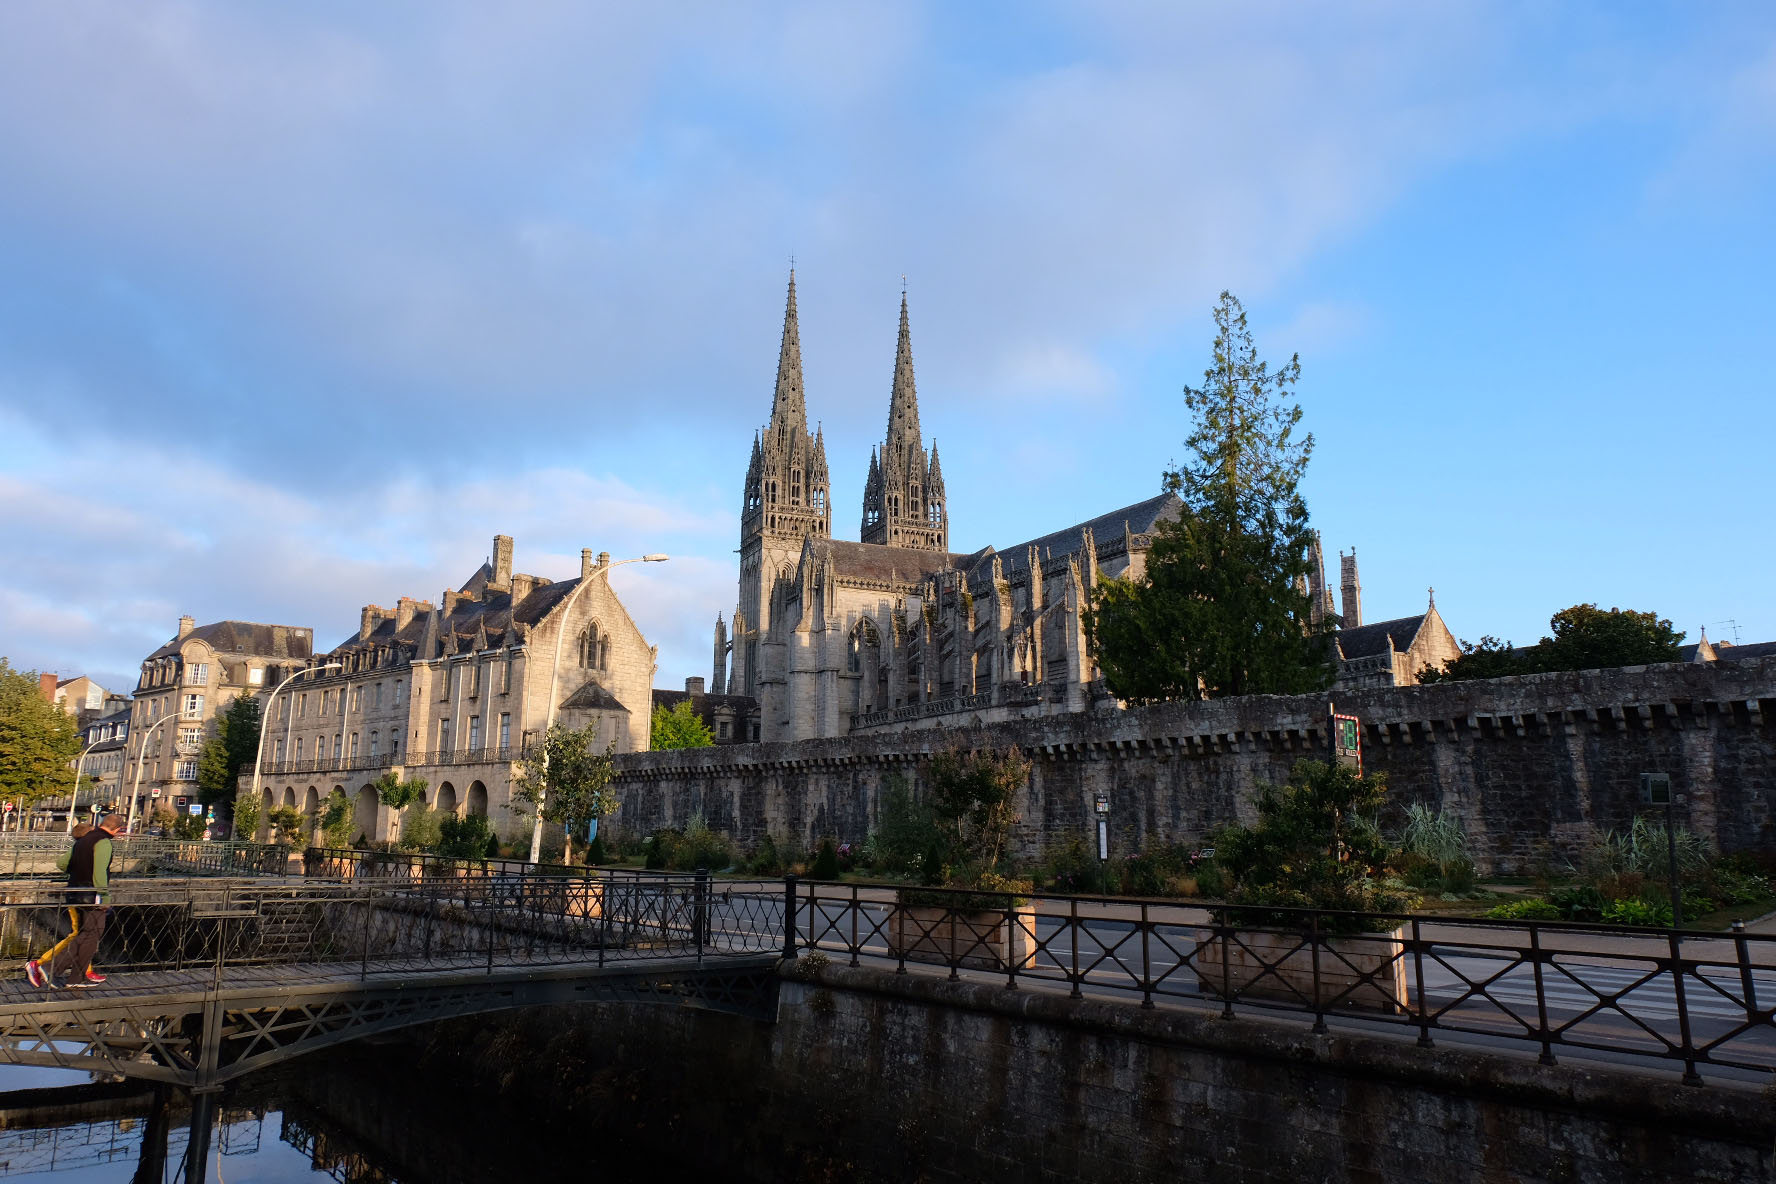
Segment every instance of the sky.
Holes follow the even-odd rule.
[[[516,569],[558,579],[577,574],[579,549],[673,557],[611,575],[659,659],[658,687],[708,673],[714,616],[734,610],[741,485],[752,435],[769,416],[788,267],[796,267],[808,412],[826,431],[837,536],[856,539],[869,450],[884,434],[904,276],[924,429],[943,453],[954,551],[1005,547],[1150,496],[1191,429],[1180,391],[1207,367],[1218,293],[1243,299],[1262,357],[1302,361],[1297,395],[1316,445],[1304,489],[1329,557],[1356,548],[1368,621],[1422,612],[1429,593],[1458,637],[1536,641],[1554,611],[1579,602],[1657,611],[1694,638],[1776,640],[1776,560],[1765,529],[1776,424],[1768,365],[1776,332],[1776,6],[1760,3],[810,3],[214,3],[201,0],[19,0],[0,9],[0,554],[0,652],[21,668],[88,674],[123,690],[184,614],[312,626],[323,648],[354,635],[360,606],[459,587],[488,555],[494,533],[516,537]]]

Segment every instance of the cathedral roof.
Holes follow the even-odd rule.
[[[1414,616],[1364,625],[1338,631],[1336,638],[1341,655],[1347,660],[1378,655],[1386,652],[1391,637],[1393,651],[1406,652],[1415,640],[1428,614],[1419,614]]]
[[[817,561],[830,556],[840,577],[881,583],[917,585],[928,575],[956,569],[963,556],[943,552],[832,539],[809,539],[808,545]]]
[[[1098,543],[1120,537],[1126,528],[1131,534],[1150,534],[1161,521],[1176,520],[1184,505],[1174,493],[1164,493],[1143,501],[1101,515],[1068,528],[998,551],[1005,571],[1018,570],[1027,565],[1029,550],[1033,547],[1042,559],[1073,554],[1083,546],[1084,532],[1089,528]]]

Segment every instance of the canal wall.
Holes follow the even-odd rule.
[[[1546,1184],[1598,1180],[1643,1184],[1679,1179],[1745,1184],[1776,1179],[1776,1116],[1766,1094],[1722,1086],[1681,1089],[1672,1075],[1600,1071],[1374,1037],[1311,1034],[1304,1026],[1218,1017],[805,961],[787,971],[775,1025],[686,1008],[603,1005],[553,1008],[445,1023],[421,1035],[420,1069],[430,1080],[464,1077],[501,1100],[548,1109],[535,1131],[573,1129],[576,1142],[633,1158],[645,1149],[666,1175],[682,1164],[718,1162],[738,1181],[963,1182],[1203,1181],[1212,1184]]]
[[[1387,774],[1397,809],[1417,800],[1445,808],[1461,820],[1482,873],[1530,873],[1575,855],[1595,829],[1620,828],[1640,810],[1639,773],[1669,772],[1681,823],[1711,838],[1722,851],[1776,848],[1776,658],[1734,663],[1675,664],[1299,696],[1261,696],[1055,716],[976,727],[922,729],[890,734],[619,755],[615,825],[637,834],[685,824],[697,813],[748,848],[766,835],[810,847],[824,837],[861,843],[875,822],[884,790],[896,777],[918,787],[934,752],[1018,745],[1033,759],[1034,772],[1018,803],[1017,849],[1026,858],[1091,831],[1095,797],[1108,797],[1111,848],[1121,855],[1161,842],[1198,840],[1232,819],[1250,821],[1256,787],[1283,780],[1295,761],[1325,753],[1328,704],[1362,718],[1364,769]]]

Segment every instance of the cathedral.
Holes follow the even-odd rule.
[[[951,551],[944,481],[935,445],[927,449],[920,427],[907,304],[903,293],[885,439],[872,450],[862,501],[859,542],[835,539],[824,436],[808,430],[793,273],[791,273],[770,423],[755,437],[744,484],[738,597],[732,620],[715,622],[712,688],[758,700],[761,741],[791,740],[941,724],[968,724],[1109,705],[1087,646],[1082,609],[1098,576],[1139,578],[1156,525],[1182,509],[1175,495],[1161,495],[1002,551],[989,547],[965,555]]]

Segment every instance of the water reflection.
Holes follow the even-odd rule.
[[[65,1072],[0,1068],[0,1175],[8,1179],[159,1184],[201,1180],[215,1184],[282,1184],[326,1180],[352,1184],[417,1184],[505,1178],[516,1168],[549,1179],[551,1164],[515,1164],[508,1147],[495,1158],[473,1128],[424,1117],[409,1080],[403,1089],[388,1088],[397,1075],[357,1058],[316,1056],[283,1073],[245,1081],[208,1103],[177,1090],[134,1082],[92,1082]]]

